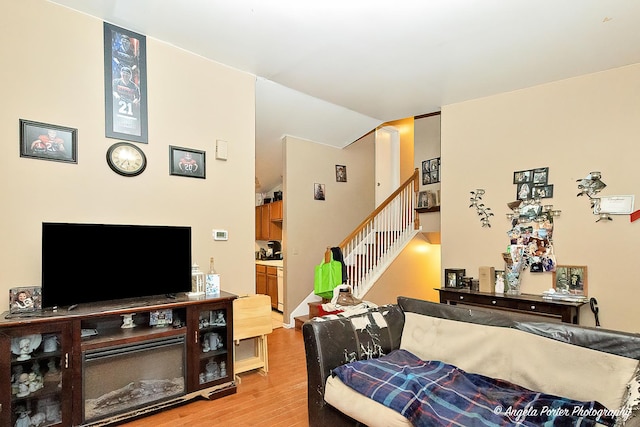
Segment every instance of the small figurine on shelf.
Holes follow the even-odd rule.
[[[12,352],[16,355],[18,355],[17,360],[22,361],[27,360],[31,358],[31,353],[40,346],[43,337],[39,334],[33,334],[29,335],[20,337],[16,337],[12,339],[11,348]]]
[[[34,427],[39,427],[45,424],[46,420],[46,417],[44,413],[40,412],[39,412],[31,416],[31,426]]]
[[[226,363],[223,361],[221,361],[220,364],[220,376],[222,377],[226,377],[227,374],[226,369]]]
[[[123,322],[121,326],[122,329],[134,328],[135,326],[133,319],[134,314],[136,313],[133,313],[129,314],[125,314],[121,315],[123,318]]]
[[[224,311],[222,310],[220,310],[216,312],[216,316],[214,320],[213,319],[213,324],[216,326],[224,326],[226,325],[226,321],[224,315]]]
[[[19,390],[16,396],[19,397],[24,397],[30,394],[29,381],[29,374],[25,373],[21,373],[19,378],[18,381]]]
[[[56,361],[55,357],[51,357],[48,362],[47,366],[48,370],[44,376],[44,381],[46,382],[50,382],[59,381],[61,377],[61,374],[56,365]]]
[[[31,393],[35,392],[43,387],[42,377],[38,375],[34,372],[29,373],[29,392]]]
[[[210,351],[211,350],[210,346],[209,341],[206,337],[203,342],[202,351],[205,353]]]
[[[16,410],[18,417],[15,422],[14,427],[30,427],[31,425],[31,419],[29,415],[30,411],[29,411],[25,408],[23,406],[19,406]]]

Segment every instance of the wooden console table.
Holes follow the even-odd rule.
[[[484,292],[472,291],[468,289],[452,288],[436,288],[440,294],[440,303],[451,304],[451,305],[460,304],[507,311],[537,315],[559,319],[563,322],[577,324],[579,323],[579,309],[586,302],[572,302],[543,299],[541,295],[525,294],[515,295],[488,293]]]

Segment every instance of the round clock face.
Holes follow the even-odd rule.
[[[119,142],[112,145],[109,149],[106,156],[108,163],[112,170],[121,175],[126,176],[135,176],[141,174],[146,167],[146,157],[143,151],[138,147],[132,144],[124,142]]]

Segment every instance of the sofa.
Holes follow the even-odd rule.
[[[413,413],[409,415],[398,412],[388,397],[380,399],[375,395],[387,382],[388,358],[401,356],[415,358],[424,365],[437,363],[492,384],[514,384],[529,395],[559,397],[568,402],[591,402],[592,414],[601,418],[580,421],[585,425],[640,426],[638,411],[640,404],[640,335],[555,322],[541,322],[495,311],[436,303],[400,296],[396,303],[354,312],[312,318],[302,325],[308,376],[308,410],[310,426],[357,426],[464,425],[485,425],[480,411],[465,408],[462,421],[444,416],[434,402],[447,406],[452,400],[435,392],[431,395],[423,388],[419,400],[413,390]],[[504,422],[488,425],[539,425],[532,405],[517,414],[514,408],[493,407],[493,412],[504,415]],[[377,391],[371,397],[353,385],[343,383],[342,378],[350,378],[345,372],[355,373],[364,368],[378,370],[359,375],[384,384],[364,386]],[[558,408],[546,425],[576,425]],[[494,395],[488,392],[482,396],[468,399],[476,404]],[[414,418],[416,412],[422,414],[420,419]],[[404,377],[415,380],[412,373]],[[397,377],[395,370],[389,377]]]

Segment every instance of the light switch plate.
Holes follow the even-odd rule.
[[[228,145],[227,141],[220,140],[216,140],[216,153],[215,155],[216,159],[223,160],[227,160],[228,152]]]

